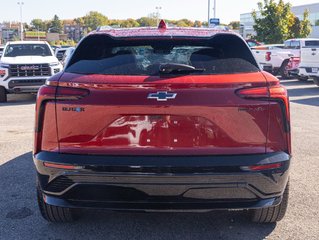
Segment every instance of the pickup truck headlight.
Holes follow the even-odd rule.
[[[60,63],[58,62],[52,62],[54,63],[50,63],[49,66],[51,67],[55,67],[60,65]]]
[[[9,68],[9,64],[1,63],[0,62],[0,67],[3,68]]]

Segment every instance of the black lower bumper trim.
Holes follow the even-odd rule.
[[[113,202],[91,201],[85,201],[67,200],[53,196],[43,194],[43,199],[47,204],[61,207],[76,208],[92,208],[99,209],[116,210],[139,211],[146,211],[153,212],[157,211],[170,212],[182,211],[195,212],[208,212],[214,210],[232,210],[255,209],[269,207],[279,205],[283,197],[278,197],[266,199],[256,200],[254,201],[250,200],[226,201],[228,200],[220,201],[215,201],[197,202],[193,201],[187,202],[126,202],[115,201]]]
[[[225,156],[99,156],[81,155],[40,152],[33,157],[37,169],[40,189],[44,195],[45,201],[49,204],[64,207],[94,207],[111,209],[146,210],[187,210],[240,209],[256,208],[275,205],[279,203],[287,183],[289,175],[290,156],[283,152],[264,154]],[[269,164],[282,163],[280,168],[258,171],[248,171],[242,170],[241,166],[249,166]],[[45,162],[78,166],[82,168],[70,169],[63,169],[45,166]]]

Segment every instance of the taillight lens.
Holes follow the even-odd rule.
[[[47,81],[47,84],[43,86],[39,89],[37,97],[36,112],[35,131],[36,135],[35,138],[35,142],[34,153],[37,153],[41,149],[42,133],[45,109],[46,103],[50,101],[63,100],[78,100],[88,95],[90,90],[85,89],[75,88],[63,87],[59,87],[55,84]]]
[[[89,95],[89,90],[85,89],[78,88],[60,87],[58,87],[57,90],[56,95],[56,99],[59,100],[77,100],[82,98],[88,95]]]
[[[288,94],[286,89],[284,86],[277,84],[278,85],[274,85],[267,87],[268,86],[263,87],[249,88],[244,88],[237,91],[237,95],[243,98],[249,98],[258,99],[262,98],[262,99],[266,98],[273,99],[277,99],[284,100],[285,104],[289,104],[288,98]]]
[[[244,166],[240,167],[242,170],[247,171],[259,171],[272,170],[276,169],[281,168],[283,164],[281,163],[274,163],[272,164],[258,165],[248,166]]]
[[[271,52],[266,52],[265,59],[267,61],[271,61]]]

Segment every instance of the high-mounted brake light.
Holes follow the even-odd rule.
[[[164,20],[163,19],[159,22],[158,29],[163,29],[163,30],[167,29],[167,26]]]

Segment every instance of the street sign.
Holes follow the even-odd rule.
[[[220,19],[218,18],[211,18],[209,22],[209,27],[212,27],[220,25]]]

